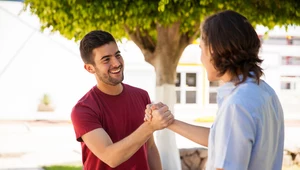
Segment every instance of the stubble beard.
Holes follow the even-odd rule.
[[[98,74],[98,78],[103,82],[108,85],[115,86],[121,83],[122,83],[122,82],[124,79],[124,74],[122,70],[121,73],[122,71],[121,76],[120,78],[114,78],[112,77],[108,74],[103,74],[101,77],[101,75],[99,76]]]

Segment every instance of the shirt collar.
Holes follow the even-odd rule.
[[[226,98],[230,93],[231,95],[231,93],[235,88],[236,87],[233,82],[226,82],[217,89],[217,103],[219,107],[220,107],[220,106],[222,103],[225,97]]]
[[[217,90],[217,102],[219,107],[220,107],[225,98],[231,94],[237,87],[234,83],[233,81],[229,81],[231,82],[227,82],[220,86]],[[255,82],[255,79],[250,77],[247,77],[246,81],[243,83],[254,82]],[[243,75],[239,75],[239,76],[240,81],[243,77]]]

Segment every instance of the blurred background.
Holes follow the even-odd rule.
[[[69,166],[76,166],[81,169],[81,153],[80,144],[76,142],[70,119],[70,112],[75,103],[96,83],[93,76],[84,70],[82,61],[80,57],[78,43],[74,38],[70,40],[56,31],[51,30],[51,27],[41,31],[41,22],[38,16],[31,13],[29,8],[24,7],[23,1],[0,1],[0,137],[0,170],[7,169],[41,169],[57,165],[63,165],[55,168],[63,169]],[[263,25],[256,25],[256,31],[262,42],[260,57],[264,59],[263,66],[265,73],[263,78],[274,88],[282,103],[285,115],[286,129],[284,169],[300,169],[296,165],[300,163],[300,104],[300,27],[289,23],[286,27],[273,26],[271,30]],[[206,78],[206,74],[200,60],[199,38],[195,37],[184,49],[177,64],[174,87],[176,98],[173,111],[176,118],[193,124],[208,126],[212,124],[217,109],[216,98],[216,91],[221,82],[209,82]],[[144,55],[138,46],[125,35],[118,43],[121,52],[125,61],[125,78],[124,82],[147,90],[152,100],[157,102],[156,78],[157,74],[153,66],[144,60]],[[179,149],[192,148],[199,148],[200,146],[178,135],[175,135],[176,144]]]

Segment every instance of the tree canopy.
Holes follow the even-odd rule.
[[[283,1],[277,0],[209,0],[41,0],[24,0],[24,9],[28,9],[39,17],[43,29],[48,28],[53,32],[58,32],[67,38],[77,41],[90,31],[99,29],[111,32],[115,38],[120,39],[124,37],[130,38],[141,50],[146,61],[154,66],[157,75],[156,82],[158,85],[166,83],[169,84],[174,84],[176,69],[178,63],[181,55],[187,45],[191,44],[200,34],[199,28],[202,21],[209,15],[224,10],[233,10],[245,15],[253,25],[263,25],[272,28],[276,25],[282,26],[295,25],[300,25],[300,0],[287,0]]]
[[[247,1],[243,0],[233,0],[229,1],[221,0],[134,0],[86,0],[29,0],[25,0],[25,8],[29,7],[31,11],[39,17],[42,24],[42,29],[49,28],[53,31],[58,31],[64,36],[69,39],[75,38],[75,40],[79,40],[87,33],[92,30],[99,29],[105,30],[113,33],[116,38],[128,37],[128,33],[139,31],[142,36],[147,36],[150,42],[155,44],[157,40],[157,33],[156,29],[158,24],[165,26],[169,26],[176,22],[180,22],[180,33],[192,35],[198,31],[200,22],[208,15],[219,11],[228,9],[237,11],[246,16],[250,21],[254,25],[260,24],[271,28],[277,25],[281,25],[300,24],[300,2],[296,0],[278,1],[280,0],[251,0]]]

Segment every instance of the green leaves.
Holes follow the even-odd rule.
[[[180,30],[182,34],[187,33],[191,35],[197,31],[199,25],[207,16],[219,11],[229,9],[239,12],[246,16],[253,25],[261,24],[271,28],[277,25],[283,26],[295,24],[300,25],[300,2],[296,0],[277,1],[269,0],[262,1],[256,0],[251,0],[247,1],[241,0],[233,0],[229,1],[221,0],[133,0],[117,0],[113,1],[109,0],[54,0],[25,0],[25,8],[29,7],[31,12],[39,17],[42,24],[42,30],[47,28],[54,32],[57,31],[61,34],[69,39],[79,40],[88,32],[95,29],[101,29],[112,32],[116,38],[128,37],[125,28],[125,24],[132,33],[138,28],[143,32],[149,34],[153,40],[157,40],[156,27],[158,23],[166,27],[177,21],[181,22]]]

